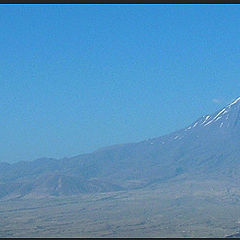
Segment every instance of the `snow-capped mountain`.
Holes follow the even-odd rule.
[[[200,133],[205,132],[204,134],[206,134],[210,135],[210,133],[214,133],[215,134],[219,133],[224,134],[226,138],[229,133],[232,136],[236,135],[237,132],[240,131],[240,97],[239,97],[225,107],[218,111],[213,114],[208,114],[203,116],[188,126],[184,129],[173,133],[168,136],[174,136],[174,139],[178,139],[178,140],[182,139],[190,134],[198,134],[194,137],[198,138]],[[206,136],[207,139],[211,136]]]
[[[206,128],[208,129],[214,127],[225,129],[230,129],[228,130],[235,129],[239,126],[240,122],[240,97],[239,97],[222,109],[211,115],[208,115],[204,116],[195,122],[186,129],[190,129],[196,127]]]
[[[194,178],[198,177],[205,178],[230,178],[234,181],[238,181],[240,174],[240,98],[238,98],[231,103],[213,114],[203,116],[185,128],[167,135],[142,141],[137,143],[124,144],[107,147],[88,154],[83,154],[72,158],[56,159],[41,159],[30,162],[21,162],[13,164],[0,163],[0,197],[15,196],[50,195],[58,195],[75,194],[83,192],[110,191],[146,187],[152,184],[177,178]]]

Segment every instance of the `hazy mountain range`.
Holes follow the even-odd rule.
[[[194,178],[209,179],[230,179],[237,182],[240,176],[240,98],[237,99],[222,109],[212,114],[206,115],[201,117],[185,128],[164,136],[150,139],[135,143],[116,145],[100,149],[91,153],[79,155],[71,158],[55,159],[46,158],[33,161],[24,161],[12,164],[0,162],[0,198],[33,197],[39,197],[53,195],[70,195],[91,192],[104,192],[149,187],[164,181],[171,181],[175,179],[181,180]]]

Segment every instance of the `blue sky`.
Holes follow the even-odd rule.
[[[66,157],[92,151],[100,147],[119,143],[134,142],[162,135],[184,127],[203,115],[217,110],[240,95],[240,5],[0,5],[0,123],[1,134],[0,149],[0,161],[9,161],[32,160],[42,157]]]

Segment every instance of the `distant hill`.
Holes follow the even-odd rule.
[[[100,149],[94,152],[77,156],[71,158],[57,159],[44,158],[33,161],[24,161],[12,164],[4,163],[0,163],[0,198],[31,197],[37,197],[53,195],[70,195],[88,192],[101,192],[125,190],[147,187],[164,181],[168,181],[174,179],[207,178],[227,178],[237,182],[240,176],[240,98],[237,99],[222,109],[212,114],[203,116],[185,128],[164,136],[150,139],[135,143],[116,145]]]

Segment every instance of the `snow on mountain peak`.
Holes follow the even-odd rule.
[[[228,105],[228,107],[229,107],[237,103],[240,99],[240,97],[239,97],[237,98],[233,101],[233,102]]]
[[[218,112],[213,115],[208,119],[204,119],[206,120],[202,123],[205,127],[206,126],[221,119],[223,120],[223,115],[227,121],[228,120],[230,111],[231,111],[231,107],[240,101],[240,97],[239,97],[237,98],[233,101],[233,102],[229,104]],[[223,125],[221,122],[220,127],[224,126]],[[229,114],[226,114],[227,113]]]

